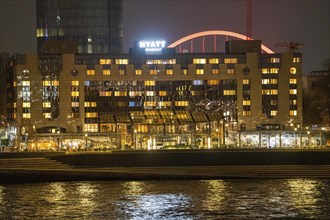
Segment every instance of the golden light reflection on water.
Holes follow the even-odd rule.
[[[320,192],[319,192],[318,188],[318,184],[319,182],[315,180],[299,179],[292,179],[294,180],[289,180],[287,181],[288,187],[288,192],[292,201],[292,204],[304,214],[311,214],[317,217],[319,213],[319,209],[315,208],[316,209],[308,209],[308,213],[304,213],[307,212],[306,207],[317,207],[318,205],[318,200]]]
[[[65,196],[65,190],[63,188],[63,183],[58,183],[54,182],[56,183],[50,183],[49,186],[49,193],[45,195],[46,197],[45,199],[49,202],[54,202],[62,200]]]
[[[86,182],[80,184],[78,184],[76,188],[76,191],[79,195],[79,200],[77,201],[84,210],[88,211],[92,211],[96,208],[97,204],[94,202],[98,200],[96,199],[94,199],[98,196],[99,192],[98,188],[95,187],[95,184]]]
[[[142,182],[132,181],[130,182],[124,182],[126,183],[122,186],[124,187],[126,193],[124,194],[133,195],[138,195],[143,193],[146,186],[146,184]]]
[[[206,185],[207,183],[207,191],[206,196],[204,202],[204,206],[209,210],[216,209],[222,206],[224,199],[225,201],[226,187],[223,180],[209,180],[207,181],[203,181]]]
[[[0,186],[0,203],[1,205],[4,201],[3,196],[4,198],[4,194],[3,190],[4,192],[4,187]]]

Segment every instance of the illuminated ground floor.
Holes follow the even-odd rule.
[[[323,131],[293,131],[265,130],[243,131],[239,132],[230,130],[221,127],[210,131],[202,127],[201,128],[189,131],[183,131],[180,133],[141,133],[134,130],[130,133],[122,133],[118,132],[106,133],[68,133],[46,134],[37,134],[21,142],[19,151],[45,151],[49,150],[56,151],[60,150],[71,151],[99,151],[122,150],[146,150],[169,149],[188,149],[241,148],[247,148],[249,149],[258,148],[319,148],[326,147],[326,133]]]

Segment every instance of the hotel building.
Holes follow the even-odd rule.
[[[38,137],[38,142],[53,135],[59,147],[72,147],[69,138],[76,137],[82,147],[86,137],[86,147],[111,146],[116,149],[132,148],[137,149],[155,149],[169,145],[183,145],[195,148],[209,148],[227,145],[246,147],[252,146],[253,139],[259,139],[256,147],[272,147],[283,146],[281,132],[291,131],[302,126],[302,54],[293,52],[266,54],[261,52],[261,41],[233,41],[227,43],[226,53],[177,53],[172,48],[152,48],[158,46],[162,47],[161,42],[142,43],[143,48],[133,47],[128,54],[34,54],[18,55],[13,69],[15,77],[13,84],[16,95],[9,117],[16,121],[19,128],[18,141],[27,144]],[[275,136],[263,141],[260,132],[253,138],[253,134],[259,130],[276,130]],[[245,49],[235,47],[235,43],[243,44]]]

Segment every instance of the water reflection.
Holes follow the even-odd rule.
[[[312,180],[304,179],[282,180],[216,180],[194,181],[144,181],[110,182],[79,182],[0,185],[0,219],[243,219],[285,218],[306,219],[312,218],[319,219],[326,219],[330,214],[329,204],[330,200],[330,180]]]
[[[298,179],[296,180],[288,180],[287,185],[288,183],[288,192],[290,196],[292,203],[302,214],[307,215],[307,214],[314,218],[320,215],[321,210],[317,207],[320,207],[318,203],[321,197],[320,192],[320,188],[322,188],[322,183],[318,181],[314,180]]]

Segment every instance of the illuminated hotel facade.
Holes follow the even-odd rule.
[[[86,145],[95,146],[111,145],[116,149],[132,148],[137,149],[154,149],[169,145],[186,145],[196,148],[209,148],[227,145],[243,147],[255,146],[260,147],[274,147],[283,145],[280,132],[275,133],[273,139],[269,136],[263,145],[261,133],[253,138],[253,133],[259,129],[283,131],[292,131],[302,126],[302,54],[289,52],[270,54],[261,53],[259,42],[257,52],[238,52],[229,48],[226,53],[175,53],[174,49],[164,48],[153,54],[134,47],[129,54],[86,54],[82,55],[76,54],[29,54],[17,56],[14,71],[16,75],[14,85],[17,96],[10,114],[19,126],[19,141],[27,143],[38,138],[39,142],[50,133],[57,135],[58,146],[72,146],[65,141],[68,135],[86,137]],[[98,142],[96,136],[109,138],[103,143]],[[302,133],[300,135],[300,146],[303,146]]]

